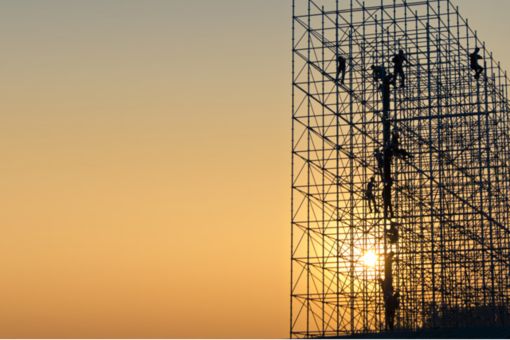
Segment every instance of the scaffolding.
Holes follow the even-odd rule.
[[[291,215],[292,220],[291,289],[290,337],[334,337],[383,332],[389,329],[414,330],[443,327],[492,326],[509,324],[510,270],[510,194],[510,131],[507,74],[450,0],[293,0],[292,183]],[[481,59],[481,75],[477,78],[469,56],[478,46]],[[394,60],[400,49],[407,58],[402,79]]]

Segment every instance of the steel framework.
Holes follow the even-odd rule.
[[[383,331],[390,328],[414,330],[436,327],[488,326],[509,322],[510,268],[509,192],[510,188],[510,130],[507,74],[450,0],[293,0],[292,186],[291,337],[332,337]],[[405,87],[394,86],[390,76],[375,78],[372,66],[382,66],[389,74],[393,69],[392,58],[401,48],[407,56]],[[468,57],[479,46],[484,69],[480,78],[476,80]],[[379,211],[371,212],[366,187],[372,177],[376,178],[374,192]],[[346,59],[345,82],[338,80],[339,55]],[[400,134],[400,147],[407,156],[396,155],[391,133]],[[374,150],[383,150],[384,166],[374,156]]]

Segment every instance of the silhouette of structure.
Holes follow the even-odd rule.
[[[293,0],[292,234],[291,337],[334,337],[383,332],[390,329],[415,331],[439,327],[456,327],[468,321],[461,315],[470,315],[469,323],[484,327],[509,323],[510,271],[510,132],[507,74],[450,0]],[[380,210],[370,209],[365,190],[373,177],[376,183],[372,187]],[[395,71],[394,56],[403,50],[408,61]],[[345,58],[344,82],[339,81],[338,56]],[[476,66],[472,63],[475,48],[479,48]],[[367,254],[376,254],[375,264],[367,260]]]

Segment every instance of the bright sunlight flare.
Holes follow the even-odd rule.
[[[362,258],[363,264],[367,267],[373,268],[376,266],[377,262],[377,256],[374,251],[368,251]]]

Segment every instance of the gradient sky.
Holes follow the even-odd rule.
[[[0,186],[0,337],[283,337],[288,336],[290,227],[290,0],[0,0],[0,108],[1,169]],[[508,43],[510,0],[457,0],[461,10],[505,67],[510,70],[510,48]]]

